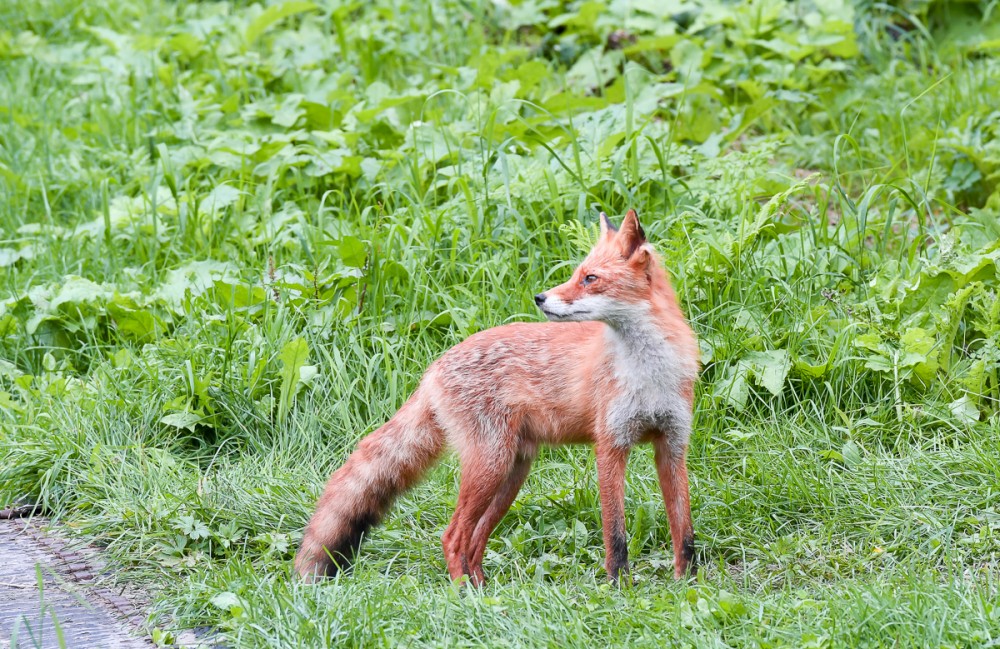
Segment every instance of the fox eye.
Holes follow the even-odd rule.
[[[598,278],[596,275],[590,274],[583,277],[582,283],[584,286],[588,285],[596,281]]]

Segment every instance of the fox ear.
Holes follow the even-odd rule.
[[[646,243],[643,243],[628,260],[629,264],[637,267],[648,273],[648,271],[653,259],[653,250],[650,244]]]
[[[599,218],[600,228],[600,235],[602,239],[614,234],[618,232],[618,228],[612,223],[606,213],[602,211]]]
[[[634,210],[630,208],[624,218],[616,239],[619,244],[623,257],[629,259],[646,241],[645,234],[643,229]]]

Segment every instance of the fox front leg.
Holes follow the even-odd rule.
[[[685,450],[673,448],[670,441],[664,436],[654,441],[654,455],[661,489],[669,521],[674,552],[675,578],[680,579],[695,572],[694,557],[694,536],[690,505],[689,490]]]
[[[624,513],[624,493],[625,471],[630,449],[598,444],[595,450],[597,464],[600,495],[603,535],[606,551],[605,565],[608,577],[611,581],[621,582],[623,578],[629,579],[628,546]]]

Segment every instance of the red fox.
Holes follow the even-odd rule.
[[[629,210],[618,230],[601,212],[599,241],[567,282],[533,297],[550,322],[510,324],[479,332],[449,350],[428,368],[417,390],[388,422],[361,441],[357,449],[331,477],[307,527],[294,567],[306,581],[331,575],[352,559],[364,534],[384,517],[395,496],[414,485],[448,446],[457,451],[462,468],[457,507],[442,539],[450,578],[484,584],[482,562],[487,540],[518,494],[540,444],[593,443],[595,447],[608,578],[616,580],[629,572],[624,511],[625,468],[631,447],[641,442],[653,443],[658,476],[670,524],[676,579],[685,576],[692,567],[694,549],[686,460],[699,358],[697,341],[682,312],[669,281],[633,210]]]

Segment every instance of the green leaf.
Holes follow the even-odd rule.
[[[367,250],[365,244],[358,237],[348,236],[340,240],[337,244],[339,254],[345,266],[356,268],[360,268],[364,267],[367,256]]]
[[[749,387],[746,380],[746,369],[744,365],[737,363],[727,367],[725,376],[716,385],[714,391],[715,397],[723,399],[738,412],[744,409],[749,396]]]
[[[845,458],[842,453],[836,450],[831,449],[822,451],[819,454],[820,457],[827,460],[837,462],[846,466]]]
[[[202,40],[189,33],[181,33],[172,37],[166,41],[165,46],[167,50],[176,52],[180,54],[185,58],[189,60],[194,59],[201,51],[204,45]]]
[[[757,384],[765,388],[774,396],[781,396],[787,375],[791,366],[791,362],[787,350],[780,349],[749,353],[742,361],[749,366]]]
[[[220,609],[232,613],[238,610],[242,610],[244,607],[242,600],[235,594],[229,591],[225,591],[216,594],[210,599],[210,603]]]
[[[15,364],[1,358],[0,359],[0,377],[1,377],[13,380],[23,375],[23,373]]]
[[[981,414],[977,406],[968,395],[964,395],[957,400],[950,403],[949,408],[955,417],[964,424],[971,425],[979,421]]]
[[[682,40],[673,47],[670,52],[670,61],[673,66],[680,74],[683,78],[697,81],[700,77],[700,72],[704,59],[704,51],[695,43],[690,40]]]
[[[854,441],[848,440],[842,447],[841,451],[844,461],[847,466],[852,468],[858,466],[862,460],[862,456],[861,449]]]
[[[606,8],[603,2],[599,2],[591,0],[583,3],[579,6],[576,13],[567,12],[552,19],[549,23],[548,28],[553,29],[562,26],[571,27],[575,27],[582,31],[588,31],[593,30],[594,24],[598,17]]]
[[[870,332],[858,335],[854,341],[856,347],[883,354],[888,352],[888,350],[882,341],[879,335],[875,332]]]
[[[746,615],[747,610],[746,605],[730,592],[723,590],[719,590],[719,609],[728,616],[739,616]]]
[[[201,521],[189,516],[184,519],[190,519],[189,524],[186,524],[184,531],[190,539],[195,540],[195,541],[208,538],[211,534],[209,528]]]
[[[300,369],[300,385],[308,385],[320,374],[316,365],[303,365]]]
[[[21,259],[29,260],[34,257],[34,248],[30,246],[21,249],[9,248],[0,248],[0,267],[11,266]]]
[[[180,429],[186,429],[192,432],[195,432],[195,427],[203,418],[191,412],[177,412],[165,416],[160,419],[160,423]]]
[[[221,304],[229,308],[244,310],[254,314],[259,313],[265,303],[269,298],[270,293],[260,286],[251,286],[241,283],[232,283],[218,280],[215,284],[214,298]]]
[[[285,18],[301,13],[318,9],[317,5],[311,2],[299,0],[291,0],[287,2],[269,7],[249,24],[245,33],[245,40],[248,46],[253,45],[260,36],[276,23]]]
[[[50,307],[53,311],[62,304],[68,304],[77,305],[99,299],[106,296],[107,291],[104,287],[90,280],[76,276],[69,276],[50,302]]]
[[[826,374],[827,368],[827,364],[813,364],[801,358],[797,358],[793,363],[794,369],[801,375],[810,378],[818,378]]]
[[[287,96],[273,116],[271,120],[274,124],[288,128],[294,127],[299,118],[305,115],[305,109],[300,106],[303,99],[302,95],[295,94]]]
[[[614,80],[625,56],[619,51],[604,52],[603,48],[597,47],[584,53],[566,74],[566,84],[584,92],[596,91]]]
[[[229,185],[222,184],[216,187],[203,198],[199,205],[199,213],[209,215],[215,215],[220,211],[236,202],[242,193],[237,189]]]
[[[302,377],[302,369],[308,358],[309,351],[308,344],[305,339],[300,337],[293,340],[285,345],[279,355],[279,359],[283,366],[281,373],[282,382],[280,392],[278,416],[279,421],[284,421],[291,407],[297,389]]]
[[[235,266],[228,262],[222,262],[209,259],[189,262],[178,268],[170,270],[161,284],[153,293],[154,299],[159,300],[173,308],[180,307],[189,293],[193,297],[200,295],[214,286],[215,282],[224,280],[236,282]]]
[[[107,305],[107,313],[112,318],[119,333],[131,340],[142,342],[152,339],[156,332],[157,324],[157,319],[149,309],[138,308],[116,295],[114,300]]]
[[[936,342],[935,338],[923,328],[908,328],[900,340],[904,356],[901,363],[902,367],[913,367],[913,374],[927,385],[935,378],[939,365],[938,358],[939,354],[935,348]]]

